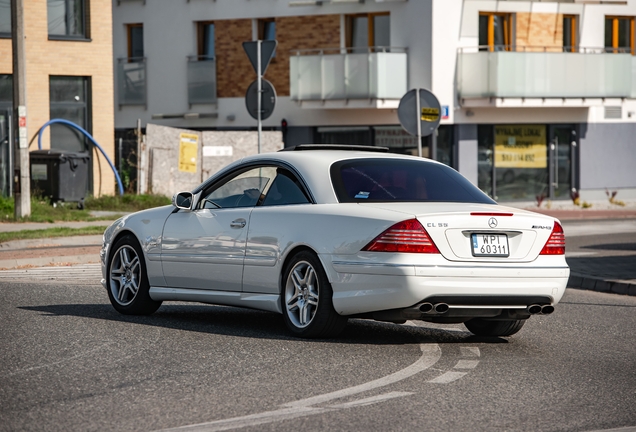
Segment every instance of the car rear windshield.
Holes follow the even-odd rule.
[[[342,161],[331,165],[331,177],[339,202],[460,202],[494,204],[495,202],[455,170],[443,165],[424,161],[374,158]]]

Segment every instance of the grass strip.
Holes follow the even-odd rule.
[[[75,228],[61,227],[36,230],[25,230],[10,232],[0,232],[0,243],[14,240],[35,239],[72,236],[87,235],[94,235],[103,234],[107,226],[88,226],[81,228]]]

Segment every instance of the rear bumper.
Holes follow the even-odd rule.
[[[538,300],[542,303],[557,304],[563,296],[569,276],[569,267],[561,267],[432,266],[371,265],[339,261],[332,263],[333,304],[337,312],[342,315],[351,315],[395,309],[407,308],[425,301],[448,303],[451,309],[523,309]]]

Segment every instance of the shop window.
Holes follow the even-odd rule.
[[[143,29],[143,24],[128,24],[127,27],[128,51],[128,55],[129,59],[142,59],[144,56]]]
[[[85,0],[47,0],[47,11],[48,31],[49,39],[89,39],[89,15],[88,10],[89,2]]]
[[[11,6],[9,1],[0,1],[0,38],[11,38]]]
[[[512,14],[506,13],[500,13],[480,12],[479,19],[479,49],[483,51],[509,51],[513,49],[512,36],[513,33],[512,28]]]
[[[605,47],[608,52],[621,53],[630,53],[634,54],[634,17],[606,17],[605,22]]]
[[[50,85],[49,89],[50,101],[50,118],[61,118],[75,123],[90,133],[91,129],[90,98],[90,77],[60,76],[50,76]],[[76,130],[60,124],[52,124],[50,130],[51,148],[59,149],[76,152],[86,152],[89,148],[85,137]]]
[[[211,60],[215,59],[215,26],[213,22],[199,22],[197,25],[198,48],[197,49],[199,60]]]
[[[377,51],[388,51],[390,44],[390,13],[370,13],[368,14],[346,15],[346,46],[352,48],[352,52],[366,52],[370,49]]]
[[[578,20],[576,15],[563,15],[563,50],[569,52],[576,52],[578,49],[578,28],[577,24]]]

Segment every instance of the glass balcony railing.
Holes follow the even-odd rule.
[[[407,92],[407,54],[405,48],[381,47],[374,47],[366,49],[339,48],[326,50],[293,50],[290,57],[290,98],[295,101],[313,101],[367,99],[399,99]]]
[[[188,92],[188,102],[190,105],[195,104],[213,104],[217,103],[217,90],[216,67],[216,61],[214,57],[200,56],[188,56],[187,76]]]
[[[636,92],[636,57],[623,50],[617,50],[578,48],[573,53],[571,48],[544,48],[526,47],[524,51],[503,49],[490,51],[486,46],[484,52],[478,48],[460,49],[458,56],[457,83],[459,99],[482,98],[615,98],[632,97]]]
[[[118,59],[118,71],[117,75],[118,89],[118,104],[120,107],[124,105],[147,105],[147,99],[146,58],[122,58]]]

